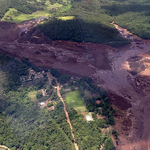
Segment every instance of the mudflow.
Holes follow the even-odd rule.
[[[132,34],[131,33],[115,24],[113,24],[119,32],[120,36],[131,40],[131,44],[117,48],[112,48],[112,47],[100,44],[86,43],[80,43],[64,41],[52,41],[41,33],[36,26],[40,19],[36,19],[18,24],[4,22],[0,22],[0,52],[10,54],[19,60],[22,58],[28,58],[33,63],[42,68],[48,68],[52,67],[66,73],[74,75],[91,77],[97,85],[102,87],[109,92],[108,96],[111,98],[111,102],[114,108],[119,110],[119,112],[115,117],[116,123],[114,127],[119,133],[119,144],[115,146],[119,150],[150,150],[150,118],[149,120],[150,112],[150,41],[146,41]]]

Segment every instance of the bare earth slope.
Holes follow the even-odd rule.
[[[3,22],[0,22],[0,52],[8,53],[14,56],[19,59],[24,57],[28,59],[33,63],[40,67],[44,67],[47,68],[52,67],[72,74],[76,74],[82,76],[89,76],[99,85],[106,89],[110,94],[112,104],[120,110],[120,114],[116,118],[116,124],[114,128],[118,129],[118,125],[121,130],[118,130],[119,134],[119,144],[117,147],[118,150],[132,150],[136,149],[141,150],[148,150],[150,147],[150,121],[148,117],[150,116],[150,101],[149,103],[150,95],[150,48],[150,41],[144,41],[136,36],[133,35],[126,30],[121,28],[115,24],[114,24],[120,33],[120,35],[124,37],[132,40],[132,44],[123,47],[117,48],[112,48],[108,46],[99,44],[85,43],[79,43],[63,41],[55,41],[53,42],[43,35],[36,27],[36,25],[39,20],[35,20],[29,21],[19,24],[15,24]]]

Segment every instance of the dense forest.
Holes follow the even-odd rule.
[[[136,34],[141,37],[145,39],[150,38],[149,33],[150,33],[149,29],[150,25],[149,26],[150,6],[150,2],[146,0],[111,0],[113,1],[105,0],[100,1],[96,0],[91,1],[89,0],[83,0],[77,1],[79,0],[74,0],[72,3],[72,8],[69,13],[70,14],[74,15],[79,16],[82,18],[87,18],[85,19],[97,22],[107,23],[108,26],[109,21],[111,22],[113,21],[119,25],[130,30],[132,33]]]
[[[26,150],[33,149],[31,150],[38,149],[44,150],[49,149],[70,149],[74,150],[74,148],[70,138],[69,138],[61,127],[61,123],[59,124],[53,119],[51,114],[45,109],[40,109],[40,107],[36,104],[41,101],[41,97],[38,97],[38,91],[36,96],[38,101],[32,101],[32,96],[30,96],[33,92],[37,91],[46,86],[47,92],[51,94],[47,98],[53,99],[57,102],[59,100],[55,92],[51,86],[45,84],[47,80],[46,76],[42,79],[24,83],[23,86],[20,80],[20,76],[28,75],[28,70],[32,65],[23,60],[20,62],[10,57],[5,55],[1,55],[1,65],[0,69],[1,74],[4,74],[1,79],[1,97],[0,120],[1,118],[0,125],[0,145],[6,145],[13,150],[20,148]],[[62,105],[60,101],[57,105],[58,108],[60,105],[59,111],[61,111],[60,117],[64,115],[62,109]],[[65,122],[64,116],[62,121]],[[64,125],[67,127],[68,124]],[[22,63],[22,62],[26,62],[27,63]]]

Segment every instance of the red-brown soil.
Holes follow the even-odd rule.
[[[28,21],[21,24],[17,24],[2,22],[0,22],[0,52],[8,53],[14,56],[19,59],[24,57],[29,59],[33,63],[42,68],[48,68],[52,67],[60,70],[66,72],[83,76],[90,76],[98,85],[102,87],[110,93],[109,95],[114,108],[119,109],[119,114],[117,114],[115,118],[117,124],[113,127],[120,133],[119,140],[119,145],[117,146],[117,150],[149,150],[150,142],[150,119],[147,118],[150,116],[150,101],[149,103],[150,95],[149,85],[150,81],[149,77],[150,75],[149,59],[150,49],[150,41],[144,41],[133,35],[126,30],[115,25],[121,36],[126,37],[132,40],[132,44],[118,48],[112,48],[112,47],[100,44],[86,43],[80,43],[64,41],[51,41],[38,30],[36,26],[37,21],[33,20],[32,21]],[[137,56],[143,58],[138,60],[136,58]]]
[[[19,31],[19,27],[14,23],[2,22],[0,24],[0,41],[4,41],[11,42],[18,39],[19,37],[19,33],[18,35]]]

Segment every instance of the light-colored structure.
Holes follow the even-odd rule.
[[[86,120],[89,121],[93,121],[93,118],[91,113],[90,113],[86,115]]]

